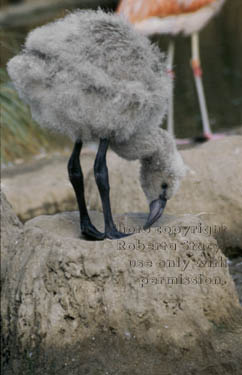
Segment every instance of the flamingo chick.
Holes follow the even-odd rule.
[[[168,34],[175,35],[179,33],[186,35],[191,35],[192,57],[191,63],[193,71],[199,102],[201,113],[203,127],[203,131],[205,139],[217,138],[212,133],[210,125],[202,81],[202,71],[200,63],[199,48],[199,32],[207,23],[221,8],[226,0],[134,0],[121,0],[117,12],[122,14],[134,24],[135,28],[146,35],[159,34]],[[173,97],[171,92],[169,103],[168,120],[168,129],[171,134],[174,134],[173,105]],[[168,53],[168,71],[173,77],[173,63],[175,47],[172,39],[169,44]]]
[[[135,31],[129,22],[114,14],[107,14],[100,10],[98,11],[76,11],[61,19],[33,30],[27,37],[22,53],[11,59],[8,64],[8,71],[21,98],[30,106],[33,118],[43,126],[65,134],[76,142],[68,164],[69,177],[75,192],[80,212],[80,223],[82,234],[92,240],[117,239],[126,235],[118,231],[113,220],[110,203],[108,171],[106,163],[106,153],[109,146],[120,156],[129,160],[139,159],[141,163],[140,181],[150,205],[150,212],[145,228],[149,227],[161,216],[167,201],[176,191],[182,178],[185,174],[185,167],[182,159],[176,148],[174,140],[166,131],[159,128],[159,124],[166,114],[168,98],[172,81],[166,72],[166,62],[158,47],[151,44],[148,38]],[[83,142],[99,140],[99,146],[94,165],[95,178],[102,202],[105,225],[105,233],[99,232],[92,224],[87,210],[84,193],[84,182],[79,158]]]

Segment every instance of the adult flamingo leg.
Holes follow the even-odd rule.
[[[202,80],[202,71],[200,63],[199,44],[199,37],[198,33],[193,33],[191,37],[192,49],[192,58],[191,62],[197,91],[202,118],[203,130],[204,137],[207,139],[211,139],[213,137],[212,135],[212,131],[210,126],[207,108],[204,91]]]

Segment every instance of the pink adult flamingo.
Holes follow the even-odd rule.
[[[148,36],[154,34],[168,34],[175,35],[182,32],[185,36],[191,35],[191,45],[192,55],[191,64],[193,71],[200,106],[202,121],[204,138],[207,140],[218,137],[212,133],[210,125],[206,102],[204,92],[202,80],[202,71],[200,62],[199,45],[199,32],[207,23],[221,8],[225,0],[121,0],[117,10],[117,12],[124,15],[130,22],[134,24],[135,28]],[[175,48],[174,42],[171,38],[168,49],[168,72],[173,75],[173,64]],[[168,120],[168,131],[174,135],[173,104],[173,96],[171,92],[169,103]]]

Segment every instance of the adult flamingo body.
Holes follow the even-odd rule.
[[[123,14],[135,27],[147,36],[154,34],[166,34],[175,35],[179,33],[186,35],[191,35],[192,51],[192,58],[191,63],[200,105],[204,137],[207,139],[215,138],[211,130],[202,81],[202,71],[200,63],[199,48],[199,32],[207,23],[221,8],[226,0],[134,0],[121,0],[117,12]],[[168,70],[173,75],[173,63],[175,47],[172,39],[169,44],[168,53]],[[173,116],[173,98],[171,93],[169,106],[168,121],[168,130],[174,135]]]

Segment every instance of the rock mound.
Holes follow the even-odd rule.
[[[202,233],[203,224],[198,218],[191,215],[176,217],[165,215],[154,228],[145,232],[141,228],[146,218],[145,214],[129,214],[115,217],[118,227],[127,232],[135,230],[135,234],[121,240],[93,242],[80,238],[78,212],[36,217],[24,225],[24,246],[17,248],[9,266],[4,284],[2,304],[3,334],[6,345],[5,358],[9,374],[28,374],[27,369],[31,368],[37,374],[89,374],[146,374],[150,367],[152,375],[161,374],[160,365],[165,370],[161,373],[179,375],[184,373],[209,374],[228,374],[228,369],[237,375],[242,365],[239,350],[242,343],[242,312],[228,268],[226,259],[220,250],[215,239]],[[101,214],[92,211],[91,220],[102,231],[103,219]]]
[[[17,217],[11,206],[7,200],[5,194],[1,191],[1,276],[2,282],[4,281],[6,272],[10,261],[12,257],[16,254],[18,248],[21,248],[23,239],[22,236],[23,226]]]

